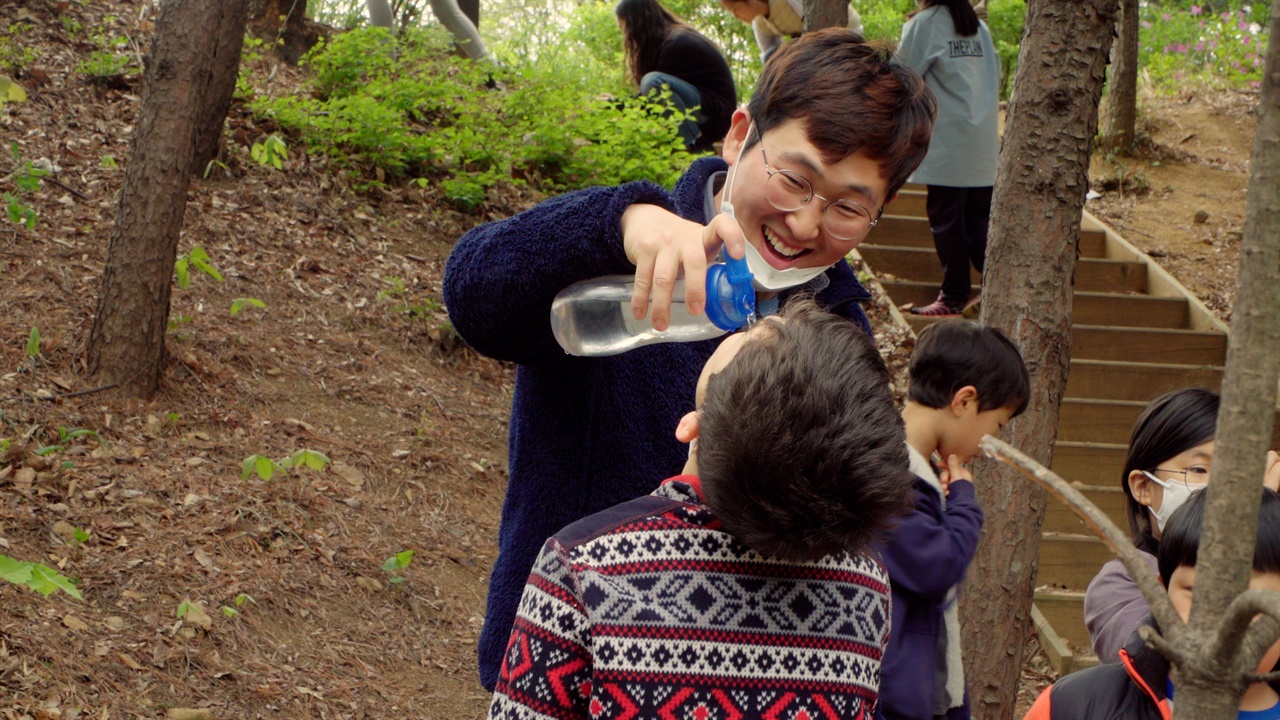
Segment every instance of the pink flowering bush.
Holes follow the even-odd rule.
[[[1173,91],[1190,81],[1223,87],[1257,87],[1262,75],[1262,66],[1268,40],[1264,25],[1269,12],[1269,3],[1209,2],[1186,3],[1166,1],[1145,0],[1141,5],[1139,65],[1153,80],[1157,89]]]

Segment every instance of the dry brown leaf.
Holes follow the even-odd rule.
[[[142,666],[128,654],[123,652],[117,652],[116,655],[118,659],[131,669],[136,671],[138,670],[142,670]]]
[[[183,621],[189,625],[195,625],[207,631],[212,627],[212,620],[209,615],[205,612],[201,606],[195,603],[188,603],[187,611],[183,617]]]
[[[357,469],[353,467],[340,462],[332,462],[328,468],[353,487],[358,489],[363,487],[365,480],[363,473]]]
[[[54,533],[58,535],[65,543],[72,543],[75,539],[75,527],[63,520],[59,520],[54,523],[53,528]]]
[[[170,720],[216,720],[216,716],[212,712],[207,709],[183,708],[170,708],[167,712],[166,717]]]
[[[70,629],[77,631],[83,631],[89,628],[88,624],[76,617],[71,615],[66,615],[62,620],[63,624]]]
[[[201,549],[197,549],[193,552],[193,556],[198,563],[207,570],[214,570],[214,564],[211,558]]]

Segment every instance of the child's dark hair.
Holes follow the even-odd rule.
[[[927,407],[938,409],[949,406],[956,392],[966,386],[973,386],[977,392],[979,412],[1013,407],[1015,417],[1026,410],[1030,397],[1029,373],[1019,351],[1006,335],[997,328],[966,320],[946,320],[934,323],[920,332],[910,360],[908,399]]]
[[[700,413],[698,468],[708,505],[729,533],[760,554],[787,561],[808,561],[841,551],[859,553],[883,536],[895,519],[911,510],[911,487],[904,429],[889,388],[889,373],[874,344],[855,323],[818,309],[810,300],[791,300],[782,314],[782,322],[763,320],[728,365],[709,379]]]
[[[886,202],[893,197],[926,156],[936,110],[936,98],[917,73],[898,62],[887,45],[865,43],[859,34],[845,28],[825,28],[784,44],[765,64],[747,109],[759,133],[746,139],[748,150],[769,130],[790,120],[800,120],[811,143],[817,148],[825,162],[834,163],[860,151],[879,164],[887,184]]]
[[[972,0],[923,0],[921,10],[936,6],[946,7],[950,14],[956,34],[962,37],[971,37],[977,33],[979,26],[979,19],[972,5]],[[916,15],[919,11],[910,13],[909,17]]]
[[[1192,495],[1183,506],[1177,509],[1166,524],[1164,532],[1158,548],[1157,559],[1160,576],[1165,587],[1169,586],[1171,576],[1178,567],[1194,567],[1197,563],[1207,492],[1201,491]],[[1258,525],[1252,567],[1255,572],[1266,573],[1280,573],[1280,495],[1267,488],[1263,488],[1258,518]]]
[[[1130,486],[1129,477],[1134,470],[1153,471],[1167,460],[1215,438],[1220,399],[1217,393],[1202,387],[1190,387],[1165,393],[1150,403],[1144,410],[1136,422],[1132,432],[1121,478],[1121,485],[1126,497],[1126,510],[1135,547],[1154,555],[1159,543],[1152,531],[1153,524],[1147,507],[1137,501]]]

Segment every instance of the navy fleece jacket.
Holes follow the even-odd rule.
[[[882,663],[880,711],[887,720],[905,720],[934,717],[935,674],[938,666],[939,636],[945,632],[943,618],[946,600],[950,589],[961,582],[976,551],[983,522],[973,483],[968,481],[952,482],[944,509],[939,491],[918,476],[914,485],[916,499],[914,511],[899,521],[881,558],[890,575],[892,602],[892,632]],[[948,718],[969,718],[967,705],[947,713]]]
[[[518,363],[509,434],[509,484],[504,504],[479,651],[480,682],[490,691],[496,683],[519,600],[534,562],[546,539],[570,523],[619,503],[649,493],[664,478],[680,473],[688,450],[673,437],[678,420],[693,408],[696,378],[721,339],[648,346],[607,358],[570,357],[556,344],[550,328],[550,307],[555,294],[574,282],[603,275],[635,273],[624,252],[619,222],[628,205],[639,203],[657,204],[693,221],[705,224],[705,191],[710,175],[728,168],[719,157],[696,159],[670,193],[649,181],[586,189],[548,200],[516,216],[474,228],[459,240],[446,265],[444,296],[452,325],[470,346],[487,356]],[[826,272],[830,284],[816,295],[818,303],[871,331],[859,303],[870,296],[842,261]]]

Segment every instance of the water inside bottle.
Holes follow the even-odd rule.
[[[671,306],[671,320],[667,331],[657,332],[652,327],[650,313],[638,321],[631,313],[630,300],[633,285],[629,284],[624,287],[595,288],[574,298],[571,304],[557,300],[551,308],[557,321],[553,325],[557,339],[563,348],[575,355],[588,356],[602,356],[616,354],[660,339],[669,342],[688,342],[718,337],[726,333],[708,322],[704,314],[694,315],[688,314],[684,300],[684,289],[682,281],[676,289]]]

